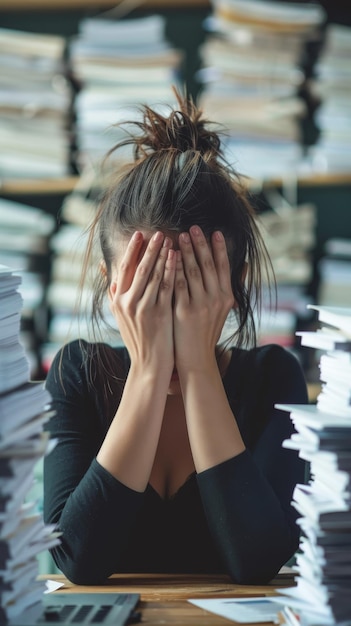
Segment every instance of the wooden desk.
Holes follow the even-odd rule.
[[[291,577],[279,576],[267,586],[249,586],[232,584],[227,576],[152,574],[118,574],[111,577],[105,586],[81,586],[72,584],[63,575],[51,575],[43,577],[65,583],[58,591],[71,592],[103,592],[107,593],[116,592],[134,592],[140,594],[140,602],[138,608],[142,614],[141,626],[171,625],[176,626],[223,626],[236,622],[231,622],[224,618],[208,612],[193,605],[186,600],[190,598],[209,598],[259,596],[275,595],[276,587],[291,586],[293,582]]]

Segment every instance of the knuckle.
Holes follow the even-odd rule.
[[[171,288],[171,283],[167,279],[163,279],[160,284],[160,289],[164,291],[169,291]]]
[[[186,282],[185,278],[182,277],[177,279],[176,280],[176,288],[180,290],[183,290],[187,288],[187,280]]]
[[[188,270],[189,277],[196,280],[200,278],[200,271],[198,266],[194,265],[192,265]]]

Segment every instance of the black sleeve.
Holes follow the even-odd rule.
[[[51,437],[57,439],[57,444],[44,460],[44,518],[46,523],[55,523],[62,533],[61,544],[51,550],[56,564],[69,580],[78,584],[98,584],[104,581],[114,570],[118,557],[126,543],[129,529],[141,506],[143,495],[128,488],[107,472],[95,459],[98,448],[104,436],[93,392],[88,386],[86,368],[78,341],[67,346],[57,355],[47,376],[46,387],[52,396],[52,407],[55,412],[48,425]]]
[[[289,414],[274,408],[275,403],[290,403],[305,404],[307,400],[306,382],[296,357],[277,346],[266,353],[266,359],[262,364],[265,374],[265,401],[270,396],[271,408],[263,429],[252,450],[247,449],[239,455],[219,465],[198,474],[198,482],[209,525],[228,572],[235,582],[243,584],[263,584],[269,582],[297,550],[299,541],[299,529],[296,523],[296,512],[291,503],[294,486],[305,481],[305,464],[294,451],[282,447],[283,440],[290,438],[293,428]]]

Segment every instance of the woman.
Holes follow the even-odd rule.
[[[134,146],[134,161],[124,169],[105,194],[92,227],[88,259],[97,233],[103,259],[94,297],[93,316],[96,322],[103,313],[106,296],[125,348],[114,348],[101,342],[74,341],[63,348],[56,357],[46,380],[55,413],[49,424],[51,435],[59,441],[44,463],[44,513],[46,522],[56,523],[62,534],[61,545],[52,550],[57,565],[71,581],[80,584],[99,584],[114,572],[155,572],[228,573],[235,583],[267,583],[297,550],[299,534],[291,499],[295,484],[304,480],[304,466],[295,453],[282,447],[282,441],[291,435],[292,427],[289,415],[274,408],[276,403],[303,403],[307,401],[305,380],[296,358],[280,346],[255,347],[254,307],[259,305],[262,272],[269,266],[248,198],[222,157],[219,135],[210,129],[193,103],[177,97],[179,106],[166,117],[144,106],[143,121],[136,122],[137,133],[124,141]],[[231,311],[237,324],[231,344],[222,341],[224,325]]]

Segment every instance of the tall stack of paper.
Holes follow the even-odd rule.
[[[71,101],[71,92],[65,77],[64,60],[65,38],[58,36],[37,34],[7,29],[0,29],[0,131],[2,146],[0,157],[0,176],[4,178],[9,177],[36,178],[65,176],[69,171],[70,145],[68,122]]]
[[[268,294],[264,299],[261,317],[258,325],[259,331],[259,343],[276,343],[292,348],[295,344],[295,332],[297,324],[297,319],[303,317],[306,310],[307,301],[306,290],[312,278],[312,252],[316,238],[316,210],[314,206],[309,204],[293,206],[279,193],[273,190],[266,192],[266,200],[270,203],[271,209],[260,213],[257,222],[270,257],[274,271],[277,290],[277,306],[272,308]]]
[[[50,396],[41,383],[31,382],[29,376],[29,365],[19,338],[22,298],[18,291],[21,279],[8,267],[1,265],[0,270],[0,591],[1,599],[0,622],[13,618],[31,605],[40,601],[44,590],[44,583],[37,581],[38,569],[37,555],[60,541],[52,526],[44,525],[41,515],[37,512],[35,502],[31,502],[28,496],[33,483],[35,465],[49,450],[48,437],[44,435],[43,426],[49,415],[48,407],[50,400]]]
[[[316,120],[321,132],[320,140],[310,151],[310,158],[313,170],[319,168],[323,171],[340,172],[349,172],[351,168],[351,118],[350,113],[351,91],[351,26],[330,23],[327,27],[324,44],[316,67],[317,79],[314,86],[314,90],[321,99],[321,105],[316,112]]]
[[[136,118],[135,105],[141,102],[162,107],[173,99],[171,86],[177,82],[177,74],[181,58],[180,53],[171,47],[164,37],[164,18],[158,14],[134,19],[114,20],[100,17],[85,19],[80,23],[79,34],[70,44],[70,59],[73,75],[79,87],[75,102],[77,153],[76,161],[79,169],[88,163],[97,164],[121,137],[121,133],[113,126],[119,122]]]
[[[93,284],[101,259],[101,254],[93,248],[84,283],[81,287],[81,281],[84,263],[85,252],[88,242],[88,233],[87,229],[96,212],[98,204],[94,198],[96,181],[93,172],[87,172],[79,180],[75,189],[64,201],[60,212],[63,222],[58,232],[53,235],[50,242],[51,254],[51,278],[47,293],[47,303],[50,308],[50,317],[47,341],[41,348],[44,372],[50,367],[53,357],[61,346],[67,342],[78,337],[88,340],[93,340],[91,320],[91,310],[93,294]],[[112,345],[121,343],[120,337],[114,332],[110,332],[108,326],[100,325],[99,336],[95,339],[108,341]],[[116,328],[116,323],[109,311],[106,303],[106,315],[108,322],[112,324],[112,328]]]
[[[38,343],[45,338],[47,313],[45,299],[45,293],[48,269],[49,241],[56,224],[54,217],[41,209],[17,202],[1,198],[0,203],[0,264],[9,266],[15,270],[23,272],[21,284],[19,288],[23,299],[21,322],[21,341],[25,344],[27,357],[30,357],[31,371],[33,375],[40,371],[40,364],[37,349]]]
[[[310,463],[311,477],[309,485],[296,485],[292,502],[300,515],[299,522],[302,533],[299,552],[296,559],[297,586],[283,590],[277,600],[288,607],[287,622],[291,613],[298,615],[300,626],[350,624],[351,618],[351,385],[351,308],[310,305],[310,309],[317,309],[321,328],[315,332],[300,332],[303,345],[323,351],[320,361],[320,375],[322,390],[315,405],[304,405],[278,406],[289,412],[297,433],[284,442],[284,446],[298,451],[300,456]]]
[[[301,157],[299,121],[306,112],[305,103],[296,95],[305,76],[300,65],[304,46],[307,39],[311,37],[323,18],[324,12],[318,4],[308,3],[293,4],[268,0],[213,0],[214,18],[209,24],[210,34],[202,49],[204,89],[200,102],[208,117],[223,123],[230,132],[227,149],[229,159],[239,163],[239,168],[242,173],[258,178],[272,177],[296,170]]]
[[[319,277],[318,300],[319,304],[326,305],[331,302],[337,306],[346,306],[351,307],[351,238],[331,238],[325,243],[324,250],[324,254],[318,264]]]

